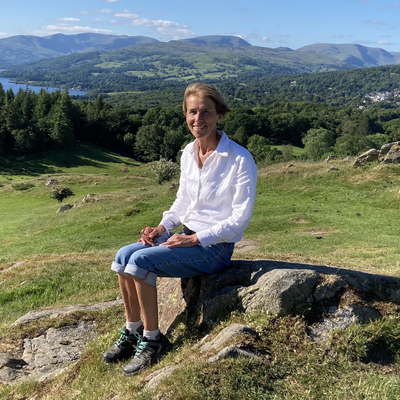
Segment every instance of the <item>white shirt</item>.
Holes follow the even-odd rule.
[[[181,223],[196,232],[200,243],[203,247],[213,244],[224,242],[237,242],[241,240],[250,220],[254,204],[257,176],[257,170],[254,160],[247,150],[228,138],[224,132],[217,132],[222,136],[216,150],[205,161],[201,169],[198,165],[198,150],[197,139],[185,147],[181,159],[181,175],[177,197],[169,211],[164,212],[161,224],[169,231],[178,227]]]

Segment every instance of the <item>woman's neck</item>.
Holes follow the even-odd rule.
[[[221,136],[217,133],[219,132],[215,131],[215,134],[210,137],[202,139],[198,139],[198,143],[199,155],[201,157],[208,155],[206,154],[210,155],[217,147],[219,143]]]

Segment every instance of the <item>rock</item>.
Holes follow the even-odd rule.
[[[345,329],[353,323],[379,318],[380,314],[373,306],[374,302],[390,301],[400,304],[400,278],[368,274],[355,271],[322,266],[264,260],[232,260],[229,268],[219,274],[205,275],[187,279],[161,278],[158,282],[159,316],[161,330],[167,334],[178,324],[200,324],[211,329],[218,320],[234,310],[246,313],[257,313],[264,312],[279,316],[291,314],[306,314],[312,310],[314,320],[320,319],[309,328],[310,335],[317,341],[322,341],[329,337],[329,332],[335,328]],[[79,358],[91,338],[95,336],[94,325],[81,322],[75,326],[49,330],[41,337],[25,340],[23,354],[6,349],[10,354],[3,353],[0,358],[0,382],[10,383],[31,379],[42,380],[54,376]],[[216,352],[225,347],[212,361],[230,356],[252,356],[243,354],[244,349],[226,348],[227,344],[236,334],[256,335],[256,332],[242,325],[233,325],[224,329],[212,341],[208,335],[199,344],[201,353]],[[34,321],[41,318],[54,318],[61,317],[77,310],[91,311],[109,307],[122,307],[122,299],[85,306],[72,306],[31,312],[14,322],[14,326]],[[159,377],[150,383],[146,387],[150,388],[178,367],[174,366],[157,373]],[[83,342],[76,342],[81,335]]]
[[[172,192],[177,191],[179,187],[179,183],[175,184],[176,183],[171,183],[169,187],[168,192]]]
[[[383,161],[384,164],[393,163],[397,164],[400,163],[400,145],[396,144],[393,144],[385,157]]]
[[[359,167],[367,163],[373,162],[379,160],[380,152],[375,149],[371,149],[366,152],[365,152],[358,157],[356,159],[353,165],[354,168]]]
[[[337,275],[326,275],[323,280],[321,280],[314,290],[314,300],[318,303],[328,302],[334,298],[338,297],[339,293],[344,289],[346,285],[346,281]]]
[[[335,161],[339,159],[339,157],[335,155],[330,155],[323,161],[326,162]]]
[[[202,345],[200,349],[201,352],[206,352],[211,350],[215,350],[221,347],[235,336],[239,334],[256,335],[258,334],[255,331],[243,325],[239,324],[234,324],[224,329],[212,340]],[[206,336],[202,342],[206,341],[209,336]]]
[[[228,346],[222,350],[217,354],[215,356],[211,357],[208,359],[208,363],[213,363],[220,360],[230,358],[236,358],[241,357],[259,359],[261,362],[261,358],[257,356],[253,353],[247,350],[240,349],[236,347],[232,346]]]
[[[313,301],[313,294],[314,288],[321,277],[315,271],[299,270],[301,271],[285,270],[274,270],[262,275],[255,284],[249,287],[239,289],[238,293],[241,300],[241,304],[244,312],[249,312],[260,311],[272,313],[281,316],[288,315],[292,313],[302,313],[308,309]]]
[[[96,336],[94,323],[81,322],[77,325],[64,327],[55,329],[51,328],[44,334],[36,338],[24,340],[24,348],[23,353],[20,359],[3,354],[1,358],[3,366],[0,369],[0,382],[5,384],[26,382],[31,380],[35,380],[40,382],[54,377],[78,360],[90,341]]]
[[[83,203],[93,202],[96,201],[95,194],[91,193],[87,194],[82,200],[82,204]]]
[[[336,171],[340,170],[336,167],[332,167],[334,166],[331,167],[327,170],[325,171],[328,172]]]
[[[47,186],[45,187],[50,187],[58,184],[58,180],[57,180],[53,178],[49,177],[47,180],[45,185]]]
[[[382,156],[387,154],[393,145],[400,145],[400,142],[390,142],[392,143],[385,144],[381,147],[380,151],[380,155]]]
[[[36,311],[32,311],[17,319],[11,326],[16,326],[28,323],[39,320],[45,318],[57,318],[65,316],[77,311],[87,311],[87,312],[100,310],[112,307],[118,306],[122,307],[123,303],[122,299],[117,299],[117,300],[105,302],[82,306],[82,305],[69,306],[57,308]]]
[[[25,361],[19,358],[13,356],[9,354],[0,352],[0,370],[4,368],[19,369],[21,369],[23,366],[28,365]]]
[[[158,289],[160,330],[167,333],[179,323],[202,323],[211,327],[221,317],[235,310],[247,313],[256,312],[266,312],[279,316],[294,314],[303,314],[312,309],[322,315],[325,309],[330,306],[336,306],[342,301],[350,307],[365,299],[365,304],[372,301],[400,301],[400,279],[391,277],[368,274],[355,271],[320,266],[261,260],[255,261],[233,260],[230,267],[224,273],[187,279],[161,278]]]
[[[249,253],[258,249],[259,245],[259,243],[258,242],[253,240],[248,240],[244,239],[235,245],[235,252],[238,253]]]
[[[57,213],[61,212],[65,212],[73,208],[75,206],[68,204],[61,206],[57,211]]]
[[[150,390],[156,388],[161,381],[171,375],[173,371],[174,371],[180,366],[179,364],[177,365],[168,366],[164,368],[149,375],[146,379],[149,382],[145,385],[144,390]]]
[[[330,333],[335,329],[345,329],[347,328],[356,322],[364,322],[378,318],[380,316],[377,311],[368,307],[361,305],[356,305],[352,306],[346,306],[342,309],[335,307],[330,307],[321,321],[312,325],[309,329],[310,338],[319,343],[323,342],[329,339]]]

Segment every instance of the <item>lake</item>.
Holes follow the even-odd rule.
[[[17,84],[9,81],[10,78],[6,78],[0,77],[0,82],[2,85],[4,90],[7,91],[10,87],[13,91],[15,95],[21,87],[24,90],[28,87],[24,84]],[[52,92],[58,90],[59,90],[59,88],[55,88],[47,87],[49,88],[38,86],[28,86],[29,91],[30,90],[34,91],[35,93],[39,93],[42,88],[46,89],[48,92]],[[79,95],[83,96],[84,95],[88,93],[89,92],[77,90],[68,90],[70,96]]]

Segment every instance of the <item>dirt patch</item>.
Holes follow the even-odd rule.
[[[311,230],[305,231],[304,231],[301,233],[308,235],[321,235],[330,233],[330,231],[326,229],[320,229],[316,228]]]
[[[290,220],[297,223],[308,223],[308,221],[300,217],[295,217],[297,218],[291,218]]]
[[[235,244],[235,251],[241,253],[249,253],[258,249],[259,244],[257,241],[251,240],[243,240]]]

